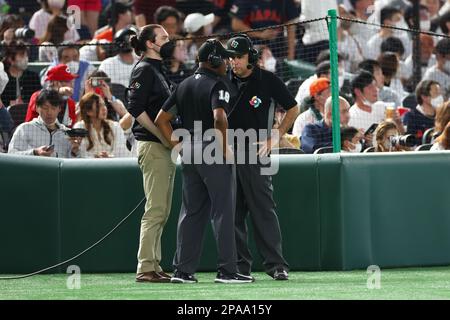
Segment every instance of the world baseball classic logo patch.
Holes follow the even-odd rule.
[[[249,102],[251,106],[255,108],[255,109],[259,107],[262,102],[262,100],[256,96],[253,96]]]

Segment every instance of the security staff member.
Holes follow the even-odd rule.
[[[171,162],[170,151],[167,147],[168,143],[153,122],[164,102],[171,94],[170,85],[163,72],[162,65],[162,59],[166,57],[170,47],[169,37],[165,29],[159,25],[147,25],[141,29],[140,35],[130,37],[130,44],[141,58],[132,72],[128,92],[128,112],[136,119],[132,131],[137,142],[138,162],[143,175],[143,182],[146,199],[145,212],[141,221],[140,240],[136,281],[141,282],[170,282],[170,276],[164,272],[160,266],[161,256],[161,235],[171,209],[172,194],[175,171],[175,165]]]
[[[282,254],[282,244],[281,233],[273,199],[272,177],[268,175],[262,175],[262,165],[259,161],[255,164],[250,163],[248,158],[252,158],[250,145],[257,143],[260,147],[257,156],[267,156],[273,147],[278,145],[279,137],[283,136],[292,125],[299,113],[299,109],[294,98],[280,79],[272,73],[261,69],[257,66],[258,52],[254,49],[251,40],[244,34],[228,39],[227,49],[234,52],[235,57],[231,61],[232,71],[229,76],[239,91],[237,100],[229,117],[230,128],[248,130],[263,130],[267,133],[265,141],[256,142],[249,141],[243,146],[237,146],[238,151],[247,154],[245,163],[237,163],[237,193],[236,222],[236,237],[238,257],[238,271],[250,276],[252,259],[247,242],[247,231],[246,218],[249,211],[255,232],[255,239],[257,247],[263,258],[263,263],[267,274],[278,280],[288,280],[288,265]],[[279,136],[273,135],[271,131],[273,123],[275,102],[287,111],[286,115],[279,127]]]
[[[229,57],[229,52],[216,40],[211,39],[206,41],[200,48],[198,52],[199,67],[195,74],[184,80],[164,105],[156,120],[157,125],[166,139],[170,141],[173,132],[170,122],[176,115],[180,116],[183,128],[189,131],[189,136],[183,136],[182,163],[183,187],[183,196],[182,207],[179,218],[177,234],[177,248],[174,260],[175,271],[171,281],[175,283],[193,283],[198,282],[194,275],[200,260],[205,227],[211,218],[218,250],[218,271],[215,283],[245,283],[252,282],[252,278],[238,274],[234,226],[235,196],[235,180],[234,165],[226,163],[225,159],[233,160],[232,151],[227,144],[226,131],[228,126],[226,113],[230,104],[230,94],[225,83],[226,67],[223,59]],[[204,135],[206,131],[215,129],[216,133],[208,138]],[[179,141],[171,141],[173,147],[179,146]],[[213,148],[217,153],[206,153]]]

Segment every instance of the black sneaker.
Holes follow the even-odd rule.
[[[218,272],[216,278],[214,282],[217,283],[237,283],[235,284],[244,283],[250,283],[255,281],[255,279],[254,278],[250,276],[246,276],[238,273],[229,274],[221,273],[223,272]]]
[[[172,283],[196,283],[198,282],[197,278],[195,278],[194,274],[190,274],[175,270],[175,271],[170,281]]]
[[[288,272],[286,270],[282,269],[276,269],[272,276],[274,280],[288,280]]]

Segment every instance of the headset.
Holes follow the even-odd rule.
[[[211,52],[208,56],[208,61],[213,68],[219,68],[222,64],[223,63],[223,59],[221,55],[217,53],[217,49],[218,41],[214,39],[208,39],[206,42],[211,45],[213,45],[213,52]]]
[[[248,47],[248,59],[249,63],[247,66],[248,69],[251,69],[258,62],[260,55],[259,51],[258,50],[254,48],[253,43],[251,39],[248,35],[244,33],[240,33],[233,37],[234,38],[239,38],[237,37],[243,38],[246,40]]]

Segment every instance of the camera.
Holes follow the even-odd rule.
[[[66,133],[69,137],[83,137],[83,138],[88,136],[88,130],[81,128],[75,128],[73,129],[67,130]]]
[[[35,34],[34,30],[33,30],[28,27],[23,27],[15,30],[14,34],[15,38],[20,39],[24,39],[29,40],[33,38],[34,38]]]
[[[394,147],[400,146],[405,147],[411,147],[415,145],[415,139],[414,135],[410,134],[406,135],[391,136],[390,138],[389,138],[391,146]]]
[[[95,88],[100,87],[101,87],[101,80],[105,81],[106,83],[110,83],[111,81],[111,79],[106,77],[92,77],[91,80],[91,86]]]

